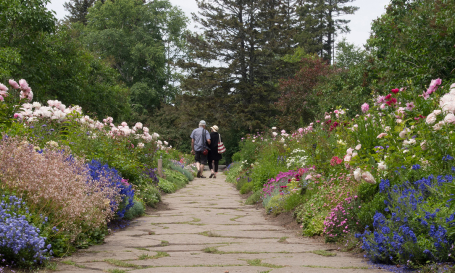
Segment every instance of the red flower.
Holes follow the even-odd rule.
[[[392,93],[397,94],[399,91],[399,89],[392,89],[391,92],[394,92]]]
[[[397,102],[396,98],[391,98],[390,100],[385,103],[390,106],[391,105],[396,103]]]
[[[390,94],[389,94],[383,98],[386,100],[389,100],[390,99],[392,95]]]

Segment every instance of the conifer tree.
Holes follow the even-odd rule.
[[[275,114],[274,102],[278,100],[277,82],[281,77],[293,75],[295,71],[291,69],[294,65],[286,65],[282,58],[285,54],[292,53],[292,28],[287,27],[293,24],[292,17],[294,6],[289,4],[293,1],[263,0],[216,0],[210,1],[198,0],[199,16],[193,14],[193,19],[200,24],[203,30],[203,34],[193,34],[188,37],[194,62],[185,64],[190,74],[183,83],[184,90],[190,91],[196,95],[215,96],[224,98],[224,106],[233,118],[242,122],[243,129],[251,131],[266,125]]]
[[[63,3],[65,10],[67,10],[68,11],[70,15],[66,16],[64,18],[70,22],[80,22],[86,25],[87,21],[86,17],[88,13],[88,7],[89,9],[93,5],[96,0],[69,0],[71,1]]]
[[[302,30],[297,36],[296,39],[301,47],[302,47],[309,53],[316,53],[330,63],[332,57],[335,39],[335,35],[339,32],[349,32],[350,30],[347,24],[351,21],[344,19],[339,19],[340,16],[352,14],[359,9],[358,7],[346,5],[355,0],[301,0],[300,7],[297,11],[300,17],[300,26]]]

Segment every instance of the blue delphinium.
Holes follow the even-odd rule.
[[[27,221],[27,215],[22,215],[20,210],[28,212],[28,209],[25,202],[13,195],[9,196],[2,195],[0,206],[0,264],[12,264],[25,266],[29,266],[35,264],[39,264],[48,259],[52,253],[50,244],[46,245],[45,242],[46,238],[39,235],[40,230]]]
[[[108,164],[103,164],[97,160],[93,160],[87,164],[91,178],[96,181],[101,179],[103,177],[107,182],[109,187],[115,187],[119,189],[122,200],[119,205],[115,216],[119,219],[123,218],[125,213],[134,205],[134,191],[130,185],[124,181],[115,168],[109,168]],[[118,204],[116,204],[116,200],[111,200],[111,208]]]
[[[379,187],[380,191],[388,195],[385,201],[387,207],[386,211],[390,213],[390,217],[378,212],[374,215],[372,231],[368,227],[363,234],[357,234],[356,237],[361,239],[363,244],[362,248],[367,252],[366,256],[374,262],[393,264],[421,265],[428,261],[441,262],[448,262],[451,258],[451,247],[454,242],[447,236],[447,228],[454,225],[455,213],[446,218],[440,217],[447,214],[447,210],[439,209],[428,211],[429,206],[427,199],[434,192],[446,183],[450,183],[454,179],[449,175],[435,177],[431,175],[411,183],[406,181],[403,185],[391,187],[388,180],[381,180]],[[420,166],[413,165],[412,170],[418,170]]]

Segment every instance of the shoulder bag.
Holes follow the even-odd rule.
[[[222,141],[221,140],[221,135],[219,134],[218,150],[218,153],[221,154],[225,152],[226,150],[226,149]]]

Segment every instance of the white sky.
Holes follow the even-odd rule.
[[[358,46],[364,45],[369,36],[371,26],[371,22],[385,12],[385,7],[391,0],[356,0],[350,4],[361,8],[353,15],[344,17],[347,19],[351,20],[349,25],[351,32],[347,34],[340,35],[346,37],[348,42],[356,44]],[[195,0],[169,0],[173,5],[178,6],[185,12],[191,20],[191,12],[197,12],[197,5]],[[55,11],[57,19],[63,19],[67,13],[62,4],[70,0],[51,0],[51,2],[48,6],[48,8]],[[194,24],[192,21],[189,28],[194,30]],[[341,39],[340,36],[337,40]]]

